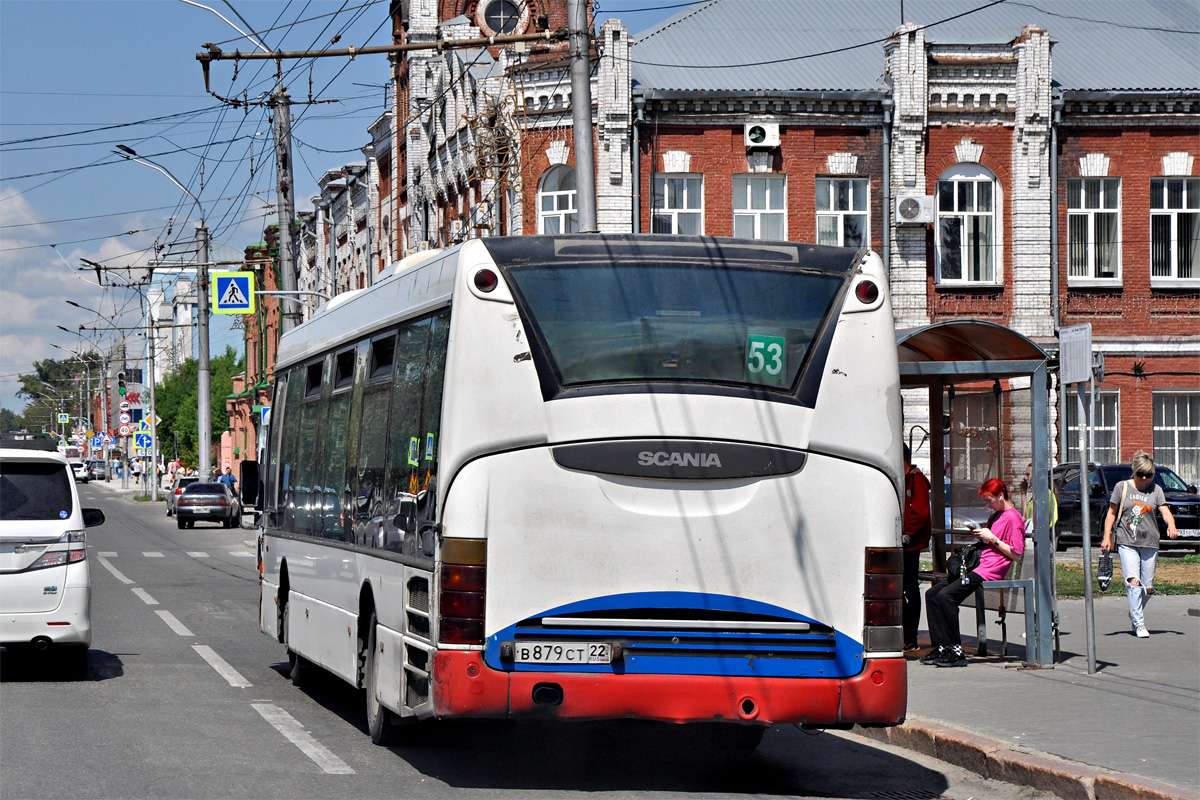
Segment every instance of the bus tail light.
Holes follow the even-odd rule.
[[[446,538],[441,543],[442,564],[440,574],[439,609],[440,626],[439,641],[448,644],[482,644],[484,637],[486,570],[486,539],[452,539]]]
[[[864,645],[867,652],[901,651],[903,646],[902,615],[902,588],[903,554],[900,548],[867,548],[865,562],[864,611]]]

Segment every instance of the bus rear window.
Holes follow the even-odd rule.
[[[531,322],[561,387],[617,382],[710,382],[787,390],[794,386],[807,354],[845,280],[840,276],[812,271],[707,265],[620,263],[509,267],[508,272],[526,319]]]
[[[0,521],[62,520],[73,511],[74,504],[71,486],[73,479],[65,465],[54,462],[24,461],[0,461]]]

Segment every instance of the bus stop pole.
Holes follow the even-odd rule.
[[[1084,400],[1085,389],[1090,391],[1092,380],[1090,376],[1086,384],[1082,382],[1077,384],[1077,395],[1078,443],[1081,463],[1080,476],[1080,504],[1083,553],[1083,566],[1088,675],[1096,674],[1095,629],[1092,581],[1091,556],[1090,485],[1090,451],[1086,426],[1087,410]]]
[[[1034,451],[1033,458],[1034,471],[1033,480],[1035,519],[1034,539],[1035,583],[1035,645],[1030,648],[1027,661],[1043,666],[1053,666],[1052,633],[1056,599],[1054,590],[1055,550],[1050,531],[1049,440],[1048,370],[1044,360],[1034,371],[1031,377],[1031,409]]]

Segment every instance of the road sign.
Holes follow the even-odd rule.
[[[59,424],[69,424],[69,414],[65,413],[57,413],[57,420]]]
[[[119,421],[123,426],[128,425],[131,421],[131,416],[127,413],[121,413],[119,416]]]
[[[152,436],[148,433],[138,432],[134,434],[134,444],[136,448],[143,449],[150,449],[152,442]]]
[[[119,410],[122,412],[126,412],[130,410],[130,403],[124,400],[119,403]]]
[[[131,435],[131,430],[129,424],[121,424],[118,431],[120,437],[127,437]]]
[[[1090,322],[1084,324],[1062,327],[1059,332],[1060,352],[1060,381],[1064,384],[1083,383],[1088,381],[1092,374],[1092,330]]]
[[[211,276],[211,302],[212,312],[216,314],[250,314],[255,312],[254,283],[253,274],[248,272],[214,272]]]

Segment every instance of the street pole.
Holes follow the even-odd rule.
[[[111,463],[108,456],[108,446],[104,439],[110,434],[111,418],[109,414],[109,362],[106,356],[103,360],[103,378],[101,382],[101,400],[102,422],[100,434],[101,438],[101,456],[105,463],[105,482],[111,482]]]
[[[273,128],[275,141],[277,176],[277,213],[279,233],[279,254],[281,270],[281,287],[283,291],[296,291],[297,252],[293,222],[295,217],[292,166],[290,96],[280,82],[271,98],[273,110]],[[286,332],[300,323],[300,316],[297,305],[292,299],[285,299],[280,305],[280,333]]]
[[[587,21],[586,0],[568,0],[569,55],[570,59],[572,120],[574,135],[579,232],[597,232],[597,223],[591,100],[590,87],[590,62],[589,57],[590,39]]]
[[[211,387],[209,337],[209,239],[201,208],[201,219],[196,232],[198,243],[198,316],[197,323],[198,345],[198,392],[197,405],[199,473],[202,481],[211,480]]]
[[[146,306],[146,331],[148,354],[149,380],[148,384],[149,394],[149,410],[148,414],[151,440],[151,463],[147,471],[151,487],[151,499],[156,502],[158,498],[158,481],[157,476],[158,454],[158,444],[156,428],[155,383],[155,346],[154,317],[149,290],[145,294]]]

